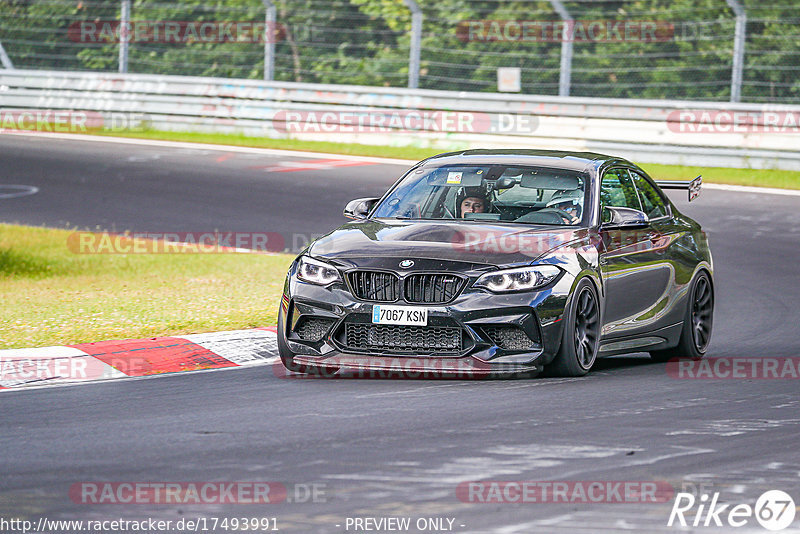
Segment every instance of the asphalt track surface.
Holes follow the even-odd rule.
[[[534,481],[664,481],[679,489],[719,494],[720,502],[753,504],[762,491],[784,489],[800,504],[800,380],[678,380],[640,354],[604,360],[585,378],[473,381],[281,379],[268,367],[179,375],[170,377],[5,393],[0,400],[0,517],[96,519],[128,518],[275,517],[283,532],[357,532],[346,528],[348,517],[402,517],[454,519],[452,532],[678,532],[666,524],[673,503],[576,503],[483,504],[462,502],[455,494],[458,483],[477,480]],[[342,222],[341,208],[350,198],[380,194],[403,170],[392,164],[281,172],[269,168],[309,159],[237,154],[224,157],[220,151],[175,149],[0,135],[0,183],[39,187],[35,195],[0,200],[0,220],[27,224],[143,231],[266,231],[312,235],[325,232]],[[707,356],[799,357],[798,323],[800,236],[800,198],[707,190],[689,206],[680,192],[671,193],[680,209],[701,222],[709,233],[714,256],[717,300],[713,339]],[[326,494],[313,503],[290,502],[268,505],[77,505],[67,496],[71,484],[83,481],[255,481],[318,485]],[[767,532],[752,519],[736,532]],[[688,530],[722,532],[732,530],[701,526]],[[798,531],[800,518],[786,531]]]

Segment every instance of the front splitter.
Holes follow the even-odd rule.
[[[473,379],[498,377],[526,373],[534,374],[542,371],[544,366],[532,364],[491,364],[472,357],[447,358],[404,356],[338,354],[323,358],[298,355],[293,358],[293,363],[312,373],[330,374],[338,368],[340,375],[344,374],[367,377],[404,378],[435,378],[439,377]]]

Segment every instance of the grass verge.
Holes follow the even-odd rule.
[[[174,141],[253,147],[365,156],[407,159],[417,161],[445,151],[440,149],[412,147],[395,147],[312,141],[251,137],[234,134],[220,134],[185,132],[143,131],[145,132],[118,132],[100,135]],[[688,180],[702,174],[705,182],[725,184],[794,189],[800,189],[800,171],[752,169],[739,169],[642,163],[641,166],[655,179],[664,179]]]
[[[160,254],[75,254],[68,249],[67,241],[70,231],[0,224],[0,292],[3,302],[3,311],[0,320],[0,349],[68,344],[115,339],[151,337],[274,325],[286,270],[293,259],[291,255],[185,253]]]
[[[703,175],[703,182],[710,183],[762,187],[792,189],[800,189],[800,172],[783,170],[744,169],[669,165],[653,164],[640,164],[654,179],[674,180],[690,180],[699,175]]]
[[[313,141],[289,139],[276,139],[264,137],[251,137],[240,134],[222,134],[191,132],[177,132],[148,130],[140,132],[136,131],[108,132],[85,132],[106,136],[213,144],[274,149],[303,151],[336,154],[406,159],[417,161],[445,151],[440,149],[412,147],[398,147],[354,144],[322,141]]]

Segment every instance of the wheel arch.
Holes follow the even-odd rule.
[[[561,320],[559,321],[561,326],[556,337],[557,343],[547,350],[546,356],[543,360],[544,365],[551,363],[560,349],[563,338],[563,334],[569,310],[573,303],[578,286],[583,280],[587,279],[592,286],[599,302],[599,308],[601,328],[602,333],[604,310],[604,294],[602,290],[602,281],[598,273],[590,269],[585,269],[574,278],[570,287]]]

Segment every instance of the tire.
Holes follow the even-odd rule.
[[[594,286],[589,279],[584,278],[577,284],[564,318],[564,325],[560,349],[554,359],[545,369],[545,376],[575,377],[585,375],[592,369],[598,353],[601,328],[600,303]]]
[[[701,359],[705,354],[710,340],[713,323],[714,297],[713,285],[709,275],[704,271],[700,271],[693,281],[690,290],[680,338],[678,345],[673,348],[649,352],[651,359],[658,362],[665,362],[674,358],[682,358]]]

